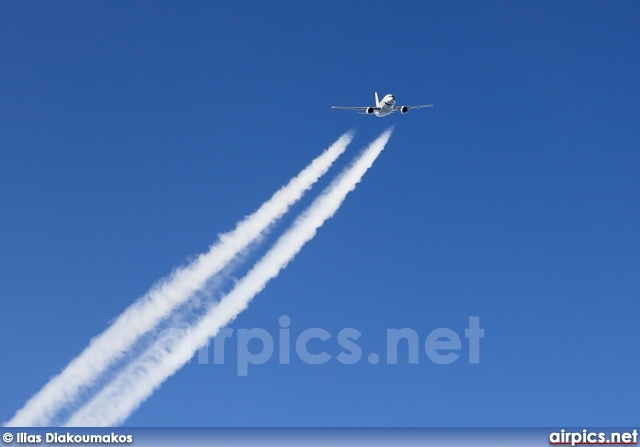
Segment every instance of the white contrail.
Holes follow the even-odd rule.
[[[91,340],[87,348],[66,367],[59,375],[54,377],[18,411],[6,426],[50,426],[57,412],[76,399],[81,391],[93,385],[109,366],[122,357],[137,339],[155,326],[175,308],[189,299],[195,292],[204,287],[208,279],[218,272],[288,210],[329,168],[344,151],[353,138],[353,132],[347,132],[287,184],[279,190],[255,212],[239,222],[233,231],[219,236],[218,242],[192,262],[159,282],[146,294],[125,310],[103,333]]]
[[[95,395],[93,399],[75,413],[65,424],[69,426],[108,426],[120,424],[169,377],[179,369],[223,327],[233,320],[247,307],[249,303],[294,257],[309,240],[313,238],[319,227],[336,212],[348,193],[353,190],[384,148],[391,134],[392,128],[377,138],[349,167],[344,170],[277,241],[265,255],[236,285],[221,301],[191,327],[189,335],[178,340],[171,350],[150,348],[140,357],[129,365],[108,385]]]

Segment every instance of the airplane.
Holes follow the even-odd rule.
[[[335,109],[356,110],[360,114],[365,114],[369,115],[374,114],[378,117],[383,117],[399,110],[402,114],[406,114],[410,109],[418,109],[426,107],[432,107],[433,104],[424,105],[402,106],[395,106],[396,103],[394,95],[390,94],[385,95],[382,99],[382,101],[379,101],[377,92],[375,92],[375,106],[331,106]]]

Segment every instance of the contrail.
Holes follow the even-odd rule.
[[[274,245],[217,305],[211,309],[191,327],[190,336],[182,337],[171,350],[150,348],[140,357],[129,365],[108,385],[95,395],[93,399],[75,413],[65,424],[69,426],[110,426],[120,424],[169,377],[179,369],[223,327],[236,318],[239,313],[246,309],[251,300],[288,264],[308,241],[313,238],[319,227],[337,211],[349,192],[353,190],[384,148],[392,132],[391,128],[377,138],[352,164],[341,173],[277,241]]]
[[[217,273],[279,218],[323,175],[344,151],[353,138],[353,132],[349,131],[341,137],[277,192],[255,212],[239,222],[233,231],[219,236],[218,242],[188,265],[175,271],[152,287],[152,289],[126,309],[103,333],[91,340],[87,348],[58,375],[54,377],[19,410],[5,426],[47,426],[61,409],[74,402],[82,391],[95,384],[97,379],[117,360],[121,358],[138,338],[153,328],[179,305],[185,302],[196,292],[205,286],[207,280]]]

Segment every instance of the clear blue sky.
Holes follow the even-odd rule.
[[[157,280],[203,251],[349,128],[359,131],[340,166],[391,124],[397,127],[385,151],[338,213],[232,325],[235,329],[263,327],[276,337],[280,315],[291,317],[291,335],[316,326],[335,334],[348,326],[360,330],[363,359],[355,365],[308,365],[294,358],[289,366],[274,359],[237,378],[234,360],[221,365],[191,363],[169,379],[126,423],[139,426],[489,426],[634,425],[640,403],[640,303],[640,3],[635,1],[289,2],[28,2],[0,4],[0,241],[0,420],[4,421],[87,345],[88,341]],[[450,328],[463,337],[459,360],[450,365],[434,365],[421,348],[419,364],[407,364],[405,350],[397,365],[367,363],[368,353],[384,354],[386,329],[412,327],[423,341],[434,328]],[[369,105],[375,91],[394,94],[400,104],[435,103],[433,108],[380,119],[331,109],[331,105]],[[479,316],[484,333],[478,365],[468,364],[465,331],[470,316]],[[336,355],[340,350],[334,339],[310,347]]]

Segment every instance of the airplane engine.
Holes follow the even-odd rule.
[[[408,112],[409,108],[406,106],[401,106],[403,107],[399,107],[401,108],[399,109],[402,114],[406,114]]]
[[[366,110],[366,114],[373,114],[374,112],[374,108],[372,107],[367,107]]]

